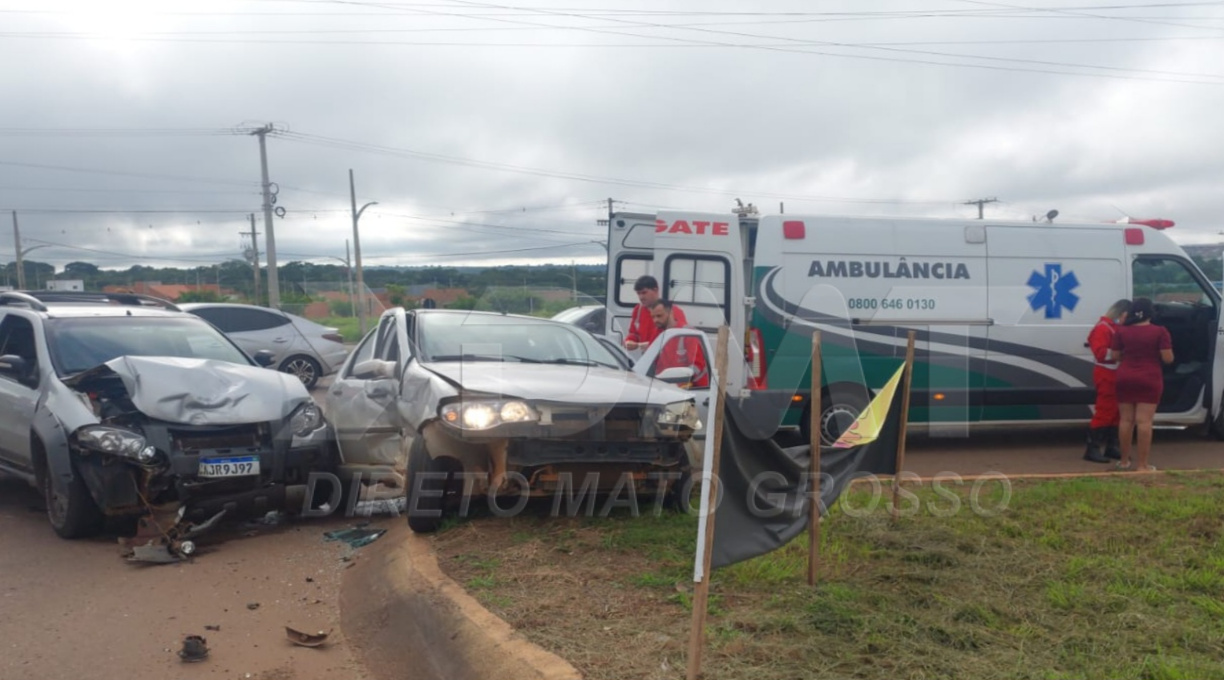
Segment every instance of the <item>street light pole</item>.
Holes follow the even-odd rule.
[[[366,332],[366,316],[363,274],[358,225],[359,219],[364,210],[372,205],[377,205],[377,201],[364,204],[359,210],[356,206],[355,189],[353,170],[349,171],[353,234],[353,253],[355,262],[359,326],[360,332],[363,336]]]
[[[19,290],[26,290],[23,258],[23,254],[20,237],[17,214],[13,209],[12,215],[14,238],[14,244],[16,255],[16,260],[18,287]]]

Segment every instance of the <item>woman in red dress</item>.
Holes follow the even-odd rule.
[[[1112,342],[1111,360],[1117,361],[1116,392],[1120,415],[1119,420],[1121,459],[1117,465],[1120,469],[1129,469],[1134,431],[1138,432],[1137,470],[1156,470],[1148,462],[1151,446],[1154,416],[1163,390],[1162,364],[1170,364],[1174,361],[1170,334],[1166,328],[1151,324],[1154,308],[1150,298],[1136,298],[1124,325],[1117,329]]]

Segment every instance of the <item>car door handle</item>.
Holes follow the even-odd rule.
[[[710,403],[710,398],[706,397],[702,402],[703,406],[707,406],[708,407]]]
[[[275,344],[276,343],[283,343],[287,342],[287,338],[279,337],[274,339]]]

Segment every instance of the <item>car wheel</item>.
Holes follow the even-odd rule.
[[[414,438],[409,453],[407,467],[406,490],[406,510],[408,525],[414,533],[431,533],[437,531],[443,520],[446,500],[445,492],[453,475],[453,470],[443,462],[431,458],[424,444],[424,437],[419,435]]]
[[[48,519],[55,532],[62,538],[71,539],[90,537],[100,533],[104,525],[105,518],[90,495],[81,476],[74,469],[72,479],[65,494],[60,494],[55,490],[52,478],[53,474],[45,468],[41,476],[42,490],[47,510]]]
[[[304,355],[294,355],[283,362],[280,366],[279,370],[297,377],[308,390],[314,388],[322,374],[322,370],[320,364],[312,358]]]
[[[700,484],[695,482],[690,468],[686,466],[680,472],[680,476],[668,486],[664,500],[664,508],[669,511],[686,514],[694,513],[693,500],[700,498]]]

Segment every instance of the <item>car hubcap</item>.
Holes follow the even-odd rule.
[[[312,365],[307,360],[296,360],[289,363],[286,367],[285,372],[295,375],[299,380],[305,384],[309,384],[314,377],[315,372]]]

